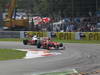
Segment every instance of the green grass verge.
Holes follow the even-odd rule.
[[[0,41],[22,41],[24,39],[16,38],[0,38]]]
[[[40,74],[41,75],[68,75],[74,73],[72,72],[52,72],[54,73],[50,73]]]
[[[0,49],[0,60],[8,60],[19,59],[23,59],[21,58],[25,57],[26,53],[26,51],[21,51],[9,49]]]
[[[52,41],[55,41],[65,43],[80,43],[93,44],[100,44],[100,40],[59,40],[55,39]]]

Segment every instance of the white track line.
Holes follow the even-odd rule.
[[[34,58],[47,56],[53,56],[63,54],[59,52],[50,52],[47,50],[36,50],[32,49],[34,50],[30,49],[15,49],[18,50],[23,51],[27,51],[26,56],[25,55],[24,59]]]

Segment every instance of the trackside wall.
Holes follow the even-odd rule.
[[[59,40],[100,40],[100,32],[60,32],[56,33],[57,38],[56,36],[56,38]]]
[[[100,40],[100,32],[55,32],[54,34],[55,36],[53,38],[60,40]],[[21,38],[30,37],[34,35],[37,35],[39,37],[52,37],[52,34],[51,32],[39,32],[25,31],[0,31],[0,38]]]

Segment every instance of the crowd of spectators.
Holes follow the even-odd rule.
[[[52,25],[53,27],[53,31],[60,32],[79,32],[77,31],[82,32],[96,32],[97,31],[96,26],[99,21],[100,17],[97,17],[93,16],[91,17],[82,17],[68,18],[64,18],[61,23],[59,22],[58,24],[54,24]],[[50,28],[51,27],[47,28],[50,29]]]

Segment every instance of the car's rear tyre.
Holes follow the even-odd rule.
[[[23,44],[26,45],[27,45],[28,41],[29,40],[23,40]]]
[[[60,47],[63,47],[63,43],[60,43]]]
[[[37,48],[41,48],[41,42],[38,42],[37,44]]]

